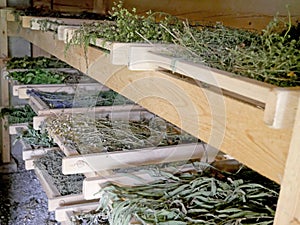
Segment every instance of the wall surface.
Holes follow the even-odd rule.
[[[182,18],[187,18],[193,21],[212,22],[221,22],[229,26],[260,30],[266,27],[266,26],[275,15],[286,17],[289,11],[293,18],[293,21],[300,20],[300,0],[227,0],[162,0],[158,1],[148,0],[123,0],[124,7],[129,9],[136,8],[139,13],[144,13],[150,10],[158,12],[166,12]],[[52,8],[56,10],[83,11],[108,12],[114,4],[114,2],[119,2],[119,0],[85,0],[81,1],[67,0],[53,0]],[[51,0],[33,0],[34,5],[39,6],[44,5],[50,8],[51,4]],[[289,10],[287,8],[288,5]]]

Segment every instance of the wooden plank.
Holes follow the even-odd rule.
[[[7,118],[5,119],[1,119],[0,122],[0,139],[1,143],[0,147],[1,149],[1,161],[4,163],[8,163],[11,161],[10,150],[11,152],[10,145],[10,141]],[[7,31],[7,25],[6,21],[7,11],[6,9],[0,9],[0,34],[1,32],[0,39],[0,56],[6,58],[4,57],[8,57],[8,52]],[[0,108],[9,106],[10,102],[9,97],[9,87],[8,82],[5,78],[4,80],[1,72],[0,82],[0,90],[1,94],[0,99]],[[1,6],[5,7],[6,6],[6,2],[1,2]],[[1,60],[1,71],[2,71],[3,64]]]
[[[266,109],[264,117],[266,124],[273,128],[278,129],[287,128],[293,126],[296,110],[295,104],[296,106],[300,93],[300,87],[292,88],[280,88],[250,79],[239,76],[236,76],[230,73],[206,67],[200,64],[196,64],[168,56],[164,56],[158,53],[151,52],[151,48],[138,46],[130,46],[129,69],[134,70],[155,70],[160,67],[171,71],[174,73],[179,73],[191,78],[230,92],[242,96],[244,101],[251,103],[251,100],[264,103]]]
[[[300,141],[299,137],[300,127],[300,98],[298,101],[298,108],[296,116],[296,121],[293,128],[293,132],[291,141],[289,149],[288,157],[286,163],[285,170],[283,178],[281,185],[281,190],[276,212],[274,225],[280,225],[299,224],[300,220],[300,163],[299,165],[300,157],[299,151],[300,147]]]
[[[221,89],[227,90],[254,100],[265,103],[269,94],[271,89],[275,86],[264,83],[255,81],[255,80],[233,75],[233,74],[207,67],[203,65],[190,62],[168,56],[165,56],[158,53],[150,52],[146,52],[144,46],[143,48],[137,47],[131,47],[131,52],[129,65],[129,69],[136,70],[146,70],[139,65],[143,65],[146,62],[156,65],[156,68],[161,67],[170,71],[174,73],[178,73],[205,83],[211,85],[215,86]]]
[[[27,99],[31,97],[27,93],[28,90],[33,89],[41,91],[52,92],[59,92],[76,93],[76,91],[83,90],[88,90],[86,91],[93,90],[109,90],[109,89],[98,83],[80,83],[76,84],[52,84],[28,85],[14,85],[13,88],[14,94],[18,94],[16,95],[21,99]]]
[[[15,124],[9,125],[9,134],[11,135],[15,135],[19,133],[21,129],[22,130],[28,129],[28,123],[18,123],[20,124]]]
[[[10,142],[9,129],[8,131],[9,126],[8,122],[7,117],[5,117],[0,119],[1,120],[0,124],[1,128],[1,153],[2,163],[8,163],[11,161],[10,148]]]
[[[49,53],[38,47],[34,45],[31,45],[31,56],[33,57],[37,57],[41,56],[50,58],[51,56]]]
[[[161,147],[140,149],[125,151],[105,153],[85,154],[84,155],[72,156],[64,158],[62,162],[62,168],[63,174],[85,173],[90,172],[108,170],[144,165],[155,164],[170,162],[180,161],[192,159],[198,159],[206,156],[205,155],[206,149],[204,149],[202,144],[181,144],[183,145]],[[214,160],[215,154],[211,155],[210,156],[208,151],[208,161]]]
[[[73,204],[84,201],[83,195],[81,194],[73,194],[65,196],[62,196],[56,187],[53,182],[53,178],[45,171],[41,170],[36,167],[35,168],[35,172],[48,198],[48,209],[49,211],[53,211],[57,208],[63,205],[68,204]]]
[[[25,28],[29,28],[33,30],[42,30],[45,28],[41,25],[40,21],[45,21],[45,20],[49,21],[48,24],[47,28],[52,31],[57,31],[60,25],[64,25],[62,26],[68,25],[73,26],[92,23],[95,22],[99,22],[99,20],[86,19],[66,18],[43,17],[37,17],[29,16],[25,18],[25,22],[23,22],[23,27]],[[30,24],[28,26],[28,20],[30,20]]]
[[[288,89],[282,88],[274,88],[268,96],[267,103],[265,107],[264,120],[267,125],[273,128],[278,129],[293,127],[295,120],[295,116],[297,111],[300,92],[299,88],[292,88]]]
[[[98,205],[99,205],[98,201],[97,201],[92,202],[79,204],[76,204],[68,206],[60,207],[55,210],[55,219],[59,222],[68,221],[69,219],[69,217],[70,213],[68,216],[67,212],[89,212],[89,211],[97,209]]]
[[[24,160],[29,160],[33,158],[40,157],[44,155],[48,152],[51,151],[56,151],[60,149],[56,147],[52,148],[41,148],[35,149],[29,148],[23,149],[22,154],[23,161]]]
[[[264,111],[257,107],[227,96],[222,96],[222,91],[203,87],[195,80],[181,77],[176,74],[168,74],[158,71],[130,71],[124,66],[111,65],[108,55],[92,47],[88,47],[88,75],[93,78],[130,99],[138,103],[142,106],[193,135],[228,154],[244,164],[276,182],[280,183],[282,178],[291,136],[291,128],[276,130],[266,126],[263,120]],[[9,34],[20,36],[33,43],[39,46],[60,59],[65,61],[74,67],[84,72],[86,71],[86,62],[83,49],[75,46],[70,49],[66,57],[61,49],[64,49],[65,45],[63,42],[53,39],[52,35],[38,31],[27,32],[25,28],[17,32],[17,24],[9,22]]]

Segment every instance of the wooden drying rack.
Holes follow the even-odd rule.
[[[154,53],[147,46],[125,46],[129,49],[127,65],[117,65],[112,63],[113,48],[109,49],[110,53],[104,52],[97,48],[87,47],[87,65],[83,49],[79,47],[72,47],[65,56],[64,51],[65,43],[57,38],[53,38],[53,34],[21,27],[14,21],[4,22],[6,18],[6,10],[1,10],[2,30],[7,31],[7,35],[21,37],[83,72],[101,83],[134,101],[147,109],[236,159],[265,176],[281,184],[281,191],[274,225],[300,224],[300,140],[299,136],[300,128],[300,88],[280,88],[243,78],[236,78],[230,74],[177,60]],[[4,46],[5,35],[1,40]],[[1,100],[5,102],[6,97],[3,96]],[[115,43],[121,47],[120,43]],[[3,88],[6,84],[2,84]]]

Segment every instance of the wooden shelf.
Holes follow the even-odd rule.
[[[75,47],[70,49],[66,56],[62,50],[65,48],[65,43],[53,38],[53,34],[49,32],[33,31],[23,28],[19,29],[16,23],[8,22],[9,26],[8,34],[12,36],[20,36],[85,73],[94,79],[134,101],[147,109],[195,136],[213,146],[230,155],[251,168],[279,183],[282,179],[292,131],[292,127],[277,130],[269,127],[263,122],[264,112],[261,108],[221,94],[224,93],[219,89],[201,87],[196,80],[182,77],[176,74],[159,71],[130,71],[126,66],[112,65],[108,54],[90,46],[87,51],[88,66],[86,64],[83,48]]]
[[[174,73],[173,60],[164,58],[163,65],[159,63],[161,56],[150,52],[146,59],[152,59],[156,62],[150,62],[149,67],[142,71],[133,71],[128,69],[137,69],[130,63],[130,67],[112,64],[110,54],[94,47],[87,47],[87,62],[83,49],[79,47],[72,47],[65,57],[63,50],[66,44],[54,37],[50,32],[33,31],[25,28],[19,28],[16,22],[8,22],[8,35],[13,36],[20,36],[60,59],[87,74],[92,78],[134,101],[154,113],[236,159],[265,176],[282,185],[278,208],[274,225],[299,224],[300,218],[300,197],[298,164],[300,142],[298,136],[299,130],[300,112],[299,89],[282,89],[252,81],[248,83],[245,79],[236,79],[196,65],[176,61],[176,70],[179,74]],[[255,104],[247,99],[258,101],[264,105]],[[157,70],[161,68],[167,69],[168,72]],[[212,74],[214,79],[206,80]],[[227,91],[235,94],[227,96]],[[208,85],[202,85],[202,81],[208,83]]]

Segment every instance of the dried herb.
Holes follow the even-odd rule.
[[[29,105],[26,105],[21,107],[15,108],[17,107],[7,108],[2,108],[0,112],[0,118],[2,118],[7,115],[8,117],[8,123],[11,124],[23,123],[32,122],[34,116],[36,116],[35,112],[32,109]]]
[[[69,94],[65,92],[45,92],[33,89],[26,92],[31,96],[35,96],[39,98],[44,102],[51,108],[68,108],[83,107],[106,106],[118,105],[133,104],[133,102],[126,98],[111,90],[107,91],[82,91],[78,90],[73,94]]]
[[[51,177],[55,186],[56,186],[58,190],[62,196],[74,194],[78,194],[82,192],[82,187],[84,176],[80,174],[68,175],[64,175],[62,172],[62,158],[65,157],[65,156],[62,151],[56,150],[54,151],[48,151],[46,154],[39,158],[34,161],[34,165],[38,168],[43,171],[46,171]]]
[[[162,13],[153,13],[149,11],[146,16],[141,16],[137,14],[135,9],[129,11],[122,7],[122,2],[118,2],[112,9],[111,16],[115,22],[111,23],[104,21],[88,25],[82,25],[80,29],[75,31],[74,35],[69,41],[66,46],[66,51],[72,45],[79,45],[84,46],[86,52],[88,44],[95,43],[96,38],[101,38],[108,41],[129,42],[174,43],[179,47],[167,49],[165,53],[170,54],[178,59],[190,60],[214,68],[230,72],[239,76],[243,76],[279,86],[283,87],[298,86],[300,83],[300,42],[299,35],[295,35],[295,29],[297,32],[297,26],[292,27],[289,16],[289,22],[282,21],[275,17],[261,34],[240,29],[235,29],[226,27],[219,23],[212,26],[195,24],[192,27],[188,21],[180,21],[175,17]],[[282,33],[282,27],[287,30]]]
[[[121,187],[111,184],[109,184],[100,191],[101,196],[100,200],[99,211],[107,215],[110,224],[119,225],[128,224],[133,219],[142,224],[174,224],[187,225],[198,224],[221,225],[258,224],[262,225],[273,224],[274,215],[278,198],[278,190],[273,190],[261,184],[256,180],[247,181],[239,178],[235,179],[235,175],[227,176],[227,180],[219,180],[209,176],[204,172],[198,173],[181,173],[173,175],[171,174],[167,175],[165,180],[161,180],[145,186],[125,187]]]
[[[32,69],[51,68],[70,68],[70,66],[66,63],[56,58],[38,57],[32,57],[26,56],[24,57],[14,57],[7,61],[6,65],[7,69]]]
[[[160,118],[156,117],[139,121],[112,120],[105,118],[101,119],[93,118],[95,119],[89,118],[85,115],[75,114],[77,115],[62,115],[58,117],[48,117],[45,124],[45,127],[49,132],[57,135],[63,139],[65,145],[73,149],[75,149],[82,154],[97,152],[103,152],[122,151],[150,147],[173,145],[184,143],[198,142],[198,139],[180,130],[173,125]]]

